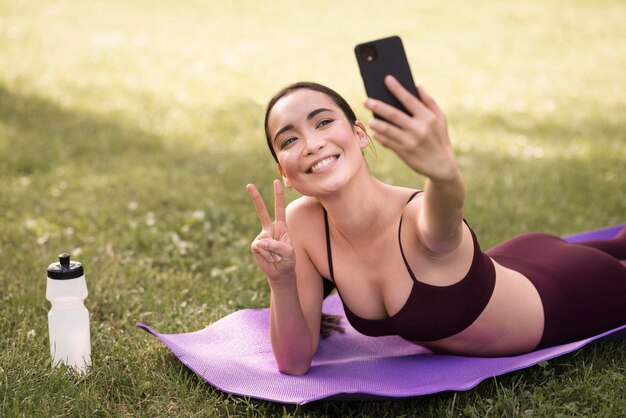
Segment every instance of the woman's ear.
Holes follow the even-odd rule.
[[[361,149],[363,149],[367,147],[369,143],[369,137],[367,133],[366,129],[363,123],[358,120],[354,122],[354,129]]]
[[[280,176],[282,177],[285,187],[290,188],[291,188],[291,185],[289,180],[286,176],[280,164],[277,164],[277,169]]]

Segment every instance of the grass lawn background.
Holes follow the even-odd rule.
[[[180,364],[161,343],[133,325],[140,320],[163,332],[195,331],[237,309],[268,306],[269,290],[248,249],[260,226],[243,186],[254,181],[268,198],[276,170],[264,143],[262,120],[265,103],[276,90],[293,81],[310,80],[328,84],[346,97],[362,120],[371,118],[361,105],[364,92],[352,50],[356,43],[394,34],[402,36],[415,79],[434,96],[448,116],[452,139],[467,186],[466,215],[485,249],[515,234],[534,229],[564,235],[626,221],[626,28],[626,4],[619,1],[437,2],[433,1],[335,2],[77,1],[0,1],[0,354],[0,416],[232,415],[341,416],[626,415],[626,346],[623,341],[600,343],[542,365],[486,381],[472,391],[385,402],[321,402],[299,408],[229,396],[215,390]],[[83,379],[50,370],[45,293],[46,266],[66,250],[85,265],[91,317],[93,372]],[[373,172],[384,181],[420,188],[424,180],[407,169],[396,157],[379,146],[368,157]]]

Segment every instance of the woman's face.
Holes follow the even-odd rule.
[[[280,173],[288,187],[293,187],[303,195],[318,196],[338,190],[357,173],[364,161],[361,150],[368,145],[368,138],[362,124],[351,124],[342,111],[331,98],[323,93],[307,89],[298,89],[279,100],[271,110],[268,120],[268,132],[278,159]]]

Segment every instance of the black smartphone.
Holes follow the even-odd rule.
[[[355,48],[355,54],[364,84],[367,96],[376,99],[380,100],[397,108],[407,113],[410,113],[404,107],[391,93],[384,84],[384,80],[385,76],[390,75],[394,76],[406,89],[420,99],[418,91],[413,80],[408,62],[401,39],[397,36],[385,38],[359,44]],[[384,119],[375,114],[374,116],[380,119]]]

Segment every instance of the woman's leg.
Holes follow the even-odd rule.
[[[502,265],[524,274],[533,284],[541,296],[545,317],[544,334],[539,346],[541,348],[583,339],[626,324],[626,266],[616,257],[608,253],[621,254],[626,238],[626,232],[621,231],[606,249],[599,251],[594,242],[580,243],[566,243],[562,239],[545,234],[535,233],[524,234],[506,241],[485,252]]]
[[[584,241],[575,243],[575,244],[593,248],[597,249],[606,253],[614,257],[619,260],[626,260],[626,226],[618,233],[616,237],[608,240],[596,240]]]

